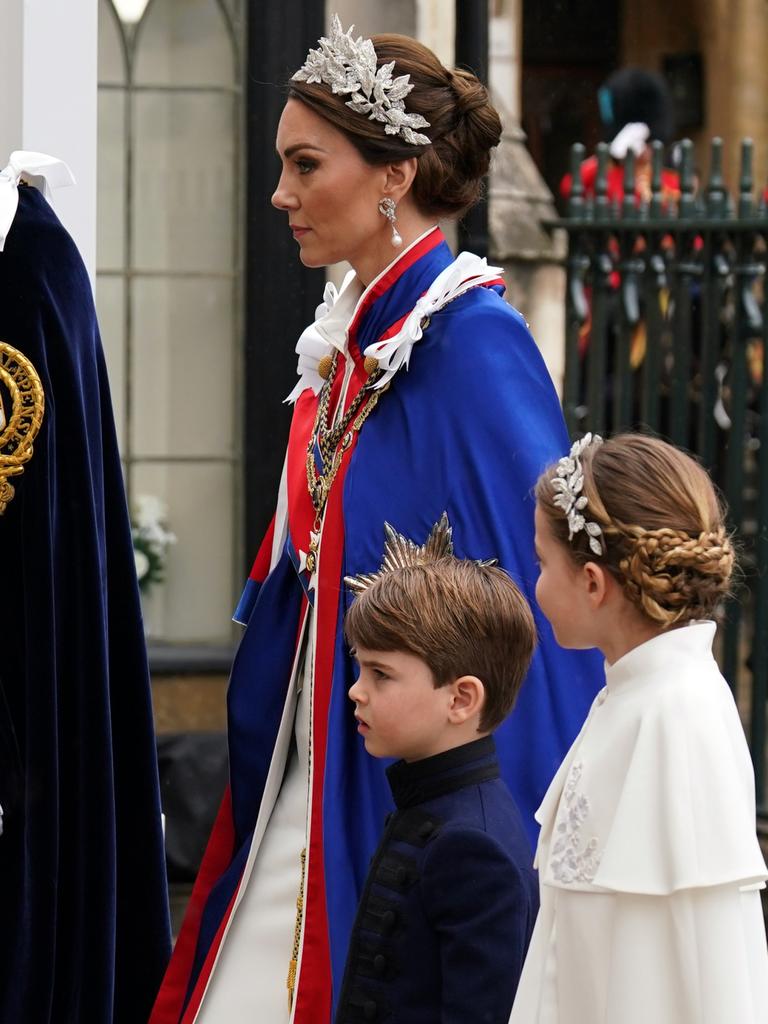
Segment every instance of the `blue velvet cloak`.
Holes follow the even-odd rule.
[[[42,426],[24,473],[13,480],[17,493],[0,519],[0,637],[0,802],[4,811],[4,831],[0,839],[0,1021],[7,1024],[144,1024],[170,952],[170,937],[149,681],[128,517],[108,385],[89,281],[76,247],[38,190],[21,186],[18,211],[0,259],[0,338],[30,358],[42,381],[46,406]]]

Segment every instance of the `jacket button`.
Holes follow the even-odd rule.
[[[393,928],[396,922],[396,912],[392,910],[387,910],[382,914],[381,921],[382,925],[385,930],[389,930]]]
[[[387,964],[387,961],[385,956],[381,954],[377,954],[373,960],[373,965],[374,969],[377,974],[382,974],[386,968]]]
[[[426,839],[430,837],[434,831],[434,826],[431,821],[427,821],[420,826],[418,830],[418,836],[422,839]]]
[[[376,1019],[378,1006],[373,1000],[367,1000],[363,1005],[363,1015],[365,1020],[372,1021]]]

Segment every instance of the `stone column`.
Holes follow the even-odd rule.
[[[493,100],[502,118],[504,133],[492,167],[490,187],[490,259],[505,265],[508,300],[523,313],[540,348],[559,393],[562,389],[564,369],[565,306],[564,237],[546,230],[541,224],[556,217],[553,199],[525,145],[525,135],[520,126],[522,23],[522,0],[498,2],[490,24],[490,83]]]
[[[56,191],[52,200],[57,213],[76,241],[93,281],[95,264],[96,232],[97,56],[97,0],[80,0],[76,3],[64,3],[59,0],[3,0],[0,53],[0,168],[13,150],[31,150],[44,152],[66,160],[75,175],[77,187]]]

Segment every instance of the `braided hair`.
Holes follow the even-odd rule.
[[[627,433],[586,448],[580,457],[584,475],[583,494],[587,499],[587,518],[602,527],[604,553],[598,557],[589,548],[587,534],[583,530],[568,540],[568,521],[555,503],[552,482],[556,467],[550,467],[539,478],[535,491],[539,508],[547,517],[554,537],[567,547],[574,562],[581,565],[591,560],[605,567],[621,585],[628,600],[651,621],[665,628],[684,621],[712,617],[723,598],[729,593],[735,562],[734,546],[726,527],[724,508],[706,471],[691,456],[657,438]]]

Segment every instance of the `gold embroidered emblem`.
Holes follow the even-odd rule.
[[[16,490],[9,479],[23,473],[26,464],[33,455],[33,443],[39,431],[44,415],[44,391],[37,371],[29,359],[6,342],[0,341],[0,381],[10,397],[10,414],[7,419],[4,413],[0,424],[0,516],[4,513]]]

